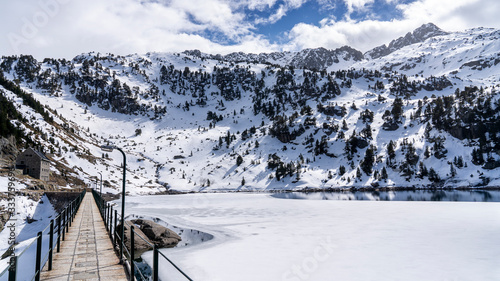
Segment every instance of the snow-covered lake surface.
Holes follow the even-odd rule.
[[[215,236],[207,242],[162,251],[195,280],[237,280],[241,281],[250,280],[479,280],[497,280],[500,276],[500,240],[496,238],[500,232],[500,203],[452,202],[305,200],[287,200],[275,198],[268,194],[253,194],[227,193],[223,194],[196,194],[169,196],[149,196],[127,197],[126,213],[156,217],[176,226],[200,230]],[[177,280],[178,276],[162,265],[163,280]],[[143,254],[145,261],[152,262],[152,253]]]

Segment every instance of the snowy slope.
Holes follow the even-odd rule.
[[[500,53],[500,31],[492,28],[476,28],[462,32],[455,32],[443,35],[432,37],[423,42],[406,46],[393,53],[377,59],[360,62],[352,66],[355,67],[364,67],[372,69],[379,69],[389,71],[396,71],[404,73],[408,75],[439,76],[445,75],[462,80],[464,84],[471,83],[478,86],[487,85],[498,83],[500,77],[497,65],[500,61],[499,57]]]
[[[104,154],[98,146],[112,142],[127,152],[127,190],[133,194],[162,192],[167,189],[185,191],[234,190],[256,190],[387,186],[391,187],[448,186],[472,187],[499,186],[496,126],[485,128],[488,133],[478,137],[474,127],[482,121],[475,119],[473,126],[458,122],[455,129],[441,128],[434,113],[443,100],[451,97],[457,104],[447,108],[446,118],[455,118],[465,94],[474,96],[467,106],[471,109],[490,104],[493,113],[485,123],[493,125],[498,109],[499,66],[497,57],[499,48],[498,30],[480,28],[462,32],[422,35],[423,41],[415,44],[405,45],[389,54],[372,60],[355,56],[355,52],[347,48],[340,50],[342,59],[319,72],[292,67],[307,62],[322,62],[322,53],[329,54],[327,50],[316,49],[295,53],[277,53],[262,55],[232,54],[228,56],[210,55],[195,51],[180,53],[150,53],[143,55],[118,56],[93,53],[83,54],[70,61],[48,59],[41,63],[27,57],[4,57],[1,62],[3,73],[10,80],[16,80],[51,112],[56,124],[47,124],[8,90],[4,93],[16,103],[29,120],[33,120],[50,141],[34,135],[40,143],[54,151],[54,159],[86,184],[94,183],[101,171],[106,182],[105,191],[118,192],[121,184],[121,154],[116,152]],[[473,154],[478,149],[486,160],[479,163]],[[400,100],[402,113],[397,116],[393,108]],[[53,174],[62,174],[61,167],[54,167]],[[395,153],[390,155],[388,148],[392,141]],[[369,169],[364,170],[368,158],[372,159]],[[431,170],[438,176],[429,177],[426,172]],[[471,86],[478,86],[477,90],[466,90]]]

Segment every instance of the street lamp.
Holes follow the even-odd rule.
[[[107,152],[111,152],[115,149],[119,150],[122,153],[123,157],[123,173],[122,192],[122,196],[121,217],[121,231],[120,238],[121,236],[120,251],[120,262],[123,263],[123,257],[122,259],[123,254],[124,232],[124,226],[125,198],[125,194],[126,172],[126,156],[122,149],[113,145],[104,145],[100,147],[102,150]]]
[[[100,196],[102,199],[102,173],[100,172],[97,173],[100,174]]]

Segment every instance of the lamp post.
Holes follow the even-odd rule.
[[[100,174],[100,196],[102,199],[102,173],[100,172],[97,173]]]
[[[125,194],[126,172],[126,156],[122,149],[119,148],[113,145],[105,145],[101,146],[102,151],[111,152],[115,149],[119,150],[122,153],[123,157],[123,171],[122,192],[122,196],[121,217],[121,229],[120,240],[121,238],[120,247],[120,261],[123,265],[123,257],[122,259],[123,254],[124,232],[124,223],[125,201]]]

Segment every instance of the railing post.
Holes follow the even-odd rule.
[[[17,256],[11,256],[10,258],[9,279],[7,280],[12,281],[16,281],[17,265]]]
[[[108,202],[106,205],[106,212],[104,222],[107,230],[109,231],[109,226],[108,222],[110,213],[110,205]]]
[[[101,215],[104,219],[105,213],[104,215],[105,209],[105,205],[104,198],[103,200],[101,196],[100,200],[101,198]]]
[[[69,211],[68,213],[69,227],[71,227],[72,221],[72,207],[70,202],[70,205],[68,207]]]
[[[58,228],[57,231],[57,252],[61,251],[60,250],[60,240],[61,236],[60,238],[61,224],[61,215],[59,215],[57,219]]]
[[[69,213],[68,207],[66,207],[65,217],[66,215],[65,222],[65,228],[67,234],[69,231],[68,223]],[[70,224],[69,225],[70,227]]]
[[[74,220],[75,214],[76,213],[75,202],[73,201],[71,205],[72,205],[72,222]]]
[[[117,216],[117,210],[115,210],[115,216],[114,214],[115,218],[114,223],[113,234],[114,232],[113,239],[113,245],[115,246],[117,242],[117,234],[116,230],[118,217]]]
[[[135,280],[134,271],[135,271],[134,264],[134,257],[135,253],[134,249],[135,245],[134,236],[134,227],[132,224],[130,227],[130,240],[131,238],[130,245],[130,280],[133,281]]]
[[[158,250],[156,245],[154,245],[153,252],[153,281],[157,281],[159,280],[158,275]]]
[[[101,218],[104,220],[105,220],[105,217],[106,207],[104,203],[102,206]]]
[[[40,281],[41,261],[42,240],[42,232],[38,232],[37,237],[37,241],[36,260],[35,270],[36,272],[34,281]]]
[[[49,271],[52,270],[53,249],[54,224],[54,221],[53,218],[50,222],[50,227],[49,250],[48,265],[48,269]]]
[[[65,224],[66,226],[65,217],[66,219],[65,210],[63,210],[61,218],[62,222],[61,224],[62,236],[62,241],[65,241],[65,235],[66,229]]]
[[[66,209],[68,209],[68,211],[66,215],[67,215],[67,218],[68,226],[71,226],[71,206],[67,206]],[[66,232],[70,230],[68,228]]]
[[[109,232],[111,228],[109,221],[109,220],[111,213],[111,206],[108,202],[107,207],[107,217],[105,221],[106,223],[106,227]]]
[[[112,237],[113,231],[112,227],[113,217],[113,208],[114,207],[110,206],[108,222],[107,223],[109,227],[109,231],[108,231],[111,241],[113,237],[113,235]]]

